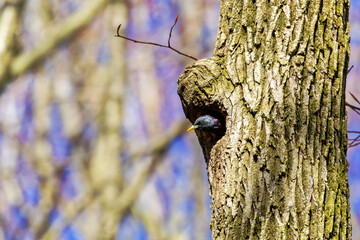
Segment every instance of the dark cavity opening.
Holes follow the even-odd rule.
[[[219,120],[221,124],[221,128],[219,129],[208,131],[203,131],[204,134],[207,135],[208,138],[212,138],[216,142],[224,136],[226,131],[226,116],[223,111],[215,110],[214,108],[210,107],[211,108],[204,108],[197,112],[195,120],[199,117],[205,115],[209,115]]]

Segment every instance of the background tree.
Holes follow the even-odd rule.
[[[0,239],[103,239],[107,238],[126,239],[211,239],[208,181],[200,147],[194,134],[184,134],[184,115],[177,91],[176,79],[192,61],[168,50],[126,42],[114,37],[118,24],[122,24],[121,34],[134,38],[166,44],[170,27],[179,11],[179,20],[173,31],[172,45],[200,59],[211,56],[214,49],[218,24],[220,0],[162,0],[146,1],[140,0],[122,1],[84,0],[64,1],[10,1],[0,0],[0,229]],[[355,66],[349,75],[348,87],[355,96],[360,96],[356,78],[359,70],[356,28],[360,18],[357,14],[358,2],[352,1],[352,65]],[[358,148],[349,149],[351,196],[353,216],[358,216],[360,202],[357,196],[359,183]],[[358,118],[349,110],[349,130],[360,129]],[[355,100],[348,96],[349,103],[358,106]]]
[[[206,221],[209,214],[207,210],[208,201],[206,184],[201,160],[189,167],[199,157],[191,155],[193,146],[180,135],[185,131],[184,119],[176,92],[176,79],[187,60],[157,49],[125,43],[113,36],[119,22],[126,28],[128,18],[132,19],[128,33],[137,36],[137,30],[146,38],[168,35],[168,27],[163,25],[168,19],[172,21],[179,9],[187,9],[192,1],[164,4],[136,1],[94,1],[51,2],[47,1],[0,1],[0,32],[1,61],[0,87],[2,91],[0,103],[0,207],[0,239],[120,239],[135,239],[147,236],[153,239],[189,238],[204,239],[210,234]],[[179,46],[183,42],[197,48],[196,39],[204,38],[198,30],[204,25],[202,20],[191,26],[200,34],[175,41]],[[204,3],[201,10],[194,14],[189,9],[182,17],[184,22],[194,22],[193,18],[202,19],[212,3]],[[150,10],[167,7],[163,15]],[[141,66],[135,68],[133,62],[142,62]],[[198,51],[206,51],[206,43]],[[164,70],[170,68],[171,72],[163,74]],[[176,28],[173,33],[181,36]]]
[[[199,61],[185,69],[184,74],[180,77],[178,90],[187,117],[193,122],[200,116],[209,113],[216,114],[226,127],[224,134],[215,136],[206,132],[197,132],[206,159],[209,179],[212,211],[211,228],[214,239],[351,239],[351,231],[348,178],[348,163],[346,159],[347,139],[347,118],[345,108],[345,85],[348,68],[350,49],[348,15],[350,1],[235,1],[226,0],[221,3],[218,37],[213,57]]]

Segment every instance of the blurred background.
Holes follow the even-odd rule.
[[[179,12],[179,19],[172,33],[172,46],[199,59],[211,56],[215,45],[219,14],[220,0],[135,0],[121,1],[99,0],[51,0],[0,0],[0,133],[0,239],[111,239],[130,240],[211,239],[210,224],[210,203],[205,163],[194,133],[184,133],[189,124],[185,119],[177,92],[177,78],[193,60],[179,55],[168,49],[134,43],[115,37],[117,25],[122,24],[120,33],[135,39],[167,44],[169,30]],[[355,66],[348,75],[347,89],[360,99],[360,84],[357,78],[360,74],[360,1],[352,1],[351,16],[351,64]],[[360,217],[360,145],[351,147],[348,152],[354,239],[360,239],[359,225]],[[348,127],[350,131],[360,131],[360,116],[349,108]],[[347,101],[355,106],[360,105],[347,92]],[[349,138],[354,139],[360,134],[352,133]]]

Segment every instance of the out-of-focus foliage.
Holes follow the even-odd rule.
[[[350,16],[351,53],[350,56],[350,66],[353,65],[353,69],[349,72],[347,81],[346,94],[347,103],[348,102],[353,105],[360,107],[360,106],[349,93],[350,92],[360,100],[360,81],[359,83],[360,66],[360,1],[358,0],[351,1]],[[353,223],[353,240],[360,240],[360,145],[355,147],[349,148],[347,154],[347,158],[350,164],[349,168],[350,200]],[[348,131],[360,131],[360,116],[352,110],[348,108]],[[352,133],[348,134],[349,139],[354,139],[360,134]]]
[[[211,55],[216,33],[218,4],[210,1],[194,3],[190,1],[132,1],[126,3],[122,1],[60,1],[31,0],[10,8],[7,1],[1,2],[3,24],[8,15],[17,10],[16,17],[7,19],[13,26],[14,38],[7,42],[7,46],[16,48],[8,59],[10,72],[2,75],[2,82],[11,82],[3,92],[0,101],[0,158],[0,183],[1,239],[111,239],[115,236],[119,239],[209,239],[208,191],[205,168],[194,138],[181,136],[185,127],[181,106],[176,93],[176,79],[185,66],[192,61],[165,49],[136,45],[114,37],[117,25],[121,23],[127,31],[122,34],[153,41],[167,41],[167,34],[177,12],[182,13],[173,34],[173,45],[200,57]],[[18,60],[24,59],[16,69],[25,69],[25,74],[11,69]],[[92,15],[90,25],[86,23],[85,13]],[[79,25],[79,29],[67,30],[69,35],[59,32],[73,27]],[[90,5],[99,2],[97,8]],[[49,48],[47,42],[53,42]],[[90,6],[96,10],[89,11]]]
[[[34,0],[24,1],[16,0],[0,1],[0,86],[2,90],[0,100],[0,239],[187,239],[210,239],[209,222],[210,216],[206,168],[199,148],[193,133],[183,134],[186,126],[180,102],[176,92],[177,86],[176,81],[186,65],[194,62],[167,49],[130,43],[114,37],[118,24],[122,23],[122,34],[136,39],[157,42],[166,44],[170,27],[179,11],[179,20],[173,32],[172,45],[183,51],[199,58],[210,57],[215,44],[220,0],[141,0],[119,1],[95,0],[58,1]],[[360,219],[360,189],[356,189],[360,181],[358,147],[349,151],[351,192],[354,216]],[[355,80],[359,67],[357,56],[359,52],[356,36],[356,27],[359,22],[355,8],[360,7],[353,3],[352,10],[352,62],[355,66],[351,73],[348,87],[355,95],[360,96],[359,85]],[[359,120],[349,113],[349,128],[360,129]],[[10,83],[4,88],[5,81]]]

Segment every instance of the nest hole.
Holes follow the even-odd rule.
[[[212,116],[220,121],[221,125],[221,128],[213,131],[204,131],[204,133],[214,140],[216,142],[222,138],[225,135],[226,131],[226,115],[224,111],[221,111],[216,108],[213,106],[214,107],[204,108],[199,111],[197,111],[195,120],[199,117],[204,115],[208,115]]]

